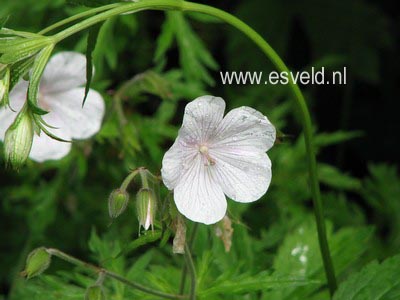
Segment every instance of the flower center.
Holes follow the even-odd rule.
[[[205,145],[200,145],[199,147],[199,151],[201,155],[205,158],[206,162],[205,166],[206,165],[210,166],[215,165],[215,160],[211,158],[208,151],[209,151],[208,147]]]

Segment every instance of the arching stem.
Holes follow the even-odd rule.
[[[232,15],[219,9],[205,5],[177,0],[148,0],[139,2],[123,4],[88,18],[54,35],[55,40],[58,42],[74,34],[95,24],[106,20],[117,15],[136,12],[144,10],[169,10],[188,11],[201,13],[213,16],[231,25],[246,35],[250,40],[254,42],[271,61],[280,72],[289,72],[288,68],[279,56],[274,50],[260,35],[244,22]],[[313,134],[311,117],[304,97],[299,87],[289,78],[289,87],[294,97],[300,116],[303,127],[310,180],[310,187],[313,200],[319,243],[328,284],[332,296],[337,287],[336,279],[333,265],[328,244],[324,219],[323,206],[321,197],[317,171],[317,165],[313,139]]]

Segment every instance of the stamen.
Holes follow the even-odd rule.
[[[211,166],[215,165],[215,160],[211,158],[208,152],[208,147],[205,145],[201,145],[199,148],[199,152],[206,158],[207,162],[206,166]]]

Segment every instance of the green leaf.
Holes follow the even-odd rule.
[[[49,46],[54,47],[50,38],[44,37],[38,37],[40,38],[24,39],[18,39],[8,40],[8,43],[0,48],[0,53],[4,53],[0,58],[0,63],[5,64],[11,64],[25,59],[29,57],[34,55],[43,49]]]
[[[204,297],[204,299],[210,299],[210,296],[217,294],[226,295],[240,294],[271,289],[284,289],[290,287],[295,287],[318,283],[318,281],[311,281],[303,278],[283,277],[276,277],[272,276],[266,272],[262,272],[255,275],[245,274],[235,277],[237,278],[229,279],[223,278],[222,280],[218,280],[213,283],[211,288],[199,292],[199,296]]]
[[[7,22],[9,18],[9,16],[5,16],[7,17],[1,17],[0,20],[0,29],[2,29],[4,27]]]
[[[89,92],[93,74],[93,52],[96,46],[97,39],[101,28],[102,24],[95,24],[97,25],[93,26],[89,29],[88,40],[87,40],[86,61],[87,59],[86,68],[86,79],[85,92],[83,101],[82,106],[83,107],[87,98],[87,96]]]
[[[117,258],[121,256],[121,255],[125,255],[130,252],[142,246],[152,242],[156,241],[162,237],[162,231],[160,230],[151,230],[153,231],[148,231],[143,235],[139,237],[133,241],[129,243],[129,245],[124,248],[115,258]]]
[[[184,14],[180,12],[170,12],[172,11],[166,13],[167,17],[163,26],[162,32],[157,42],[157,47],[155,57],[156,61],[161,62],[164,57],[166,52],[172,45],[173,39],[175,36],[179,49],[180,59],[180,63],[183,69],[187,81],[199,81],[211,85],[215,82],[207,70],[210,69],[214,70],[218,68],[218,64],[204,45],[204,44],[193,30],[187,21]]]
[[[295,288],[290,288],[276,292],[266,293],[272,299],[307,299],[321,287],[323,282],[326,280],[319,247],[316,228],[314,219],[310,217],[307,221],[298,226],[294,231],[286,236],[274,259],[273,268],[276,270],[274,275],[290,276],[307,279],[316,280],[320,280],[322,284]],[[370,227],[355,228],[351,227],[343,228],[333,234],[332,223],[327,223],[327,234],[336,275],[339,276],[365,252],[367,248],[367,243],[371,236],[373,231]],[[297,298],[293,298],[295,294]]]
[[[334,296],[333,300],[376,300],[380,299],[385,300],[395,300],[400,298],[400,255],[398,255],[385,260],[381,265],[376,261],[373,262],[364,267],[361,271],[352,275],[340,285]]]
[[[360,131],[335,131],[337,132],[327,133],[319,133],[315,138],[315,145],[318,147],[324,147],[332,145],[334,145],[347,141],[357,138],[361,137],[365,134],[364,133]]]
[[[90,7],[97,7],[101,6],[118,2],[119,1],[111,0],[66,0],[67,4],[74,5],[78,5]]]
[[[38,55],[37,55],[33,64],[32,71],[28,88],[27,98],[30,109],[36,114],[42,115],[48,113],[42,109],[38,106],[38,94],[41,78],[47,63],[54,48],[53,43],[40,51]]]
[[[347,174],[343,173],[335,167],[327,164],[320,163],[318,166],[318,174],[319,180],[323,183],[340,190],[360,190],[362,185],[360,180]]]

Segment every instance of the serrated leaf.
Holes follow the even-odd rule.
[[[174,38],[174,27],[172,23],[172,22],[165,21],[162,26],[162,29],[160,34],[157,39],[157,43],[156,41],[157,47],[155,52],[154,61],[159,62],[166,53],[169,48],[171,48]]]
[[[400,255],[398,255],[385,260],[381,265],[375,261],[367,265],[359,272],[352,275],[340,285],[334,296],[333,300],[376,300],[380,299],[385,300],[396,300],[400,298]]]
[[[314,219],[310,217],[307,221],[300,225],[291,233],[286,236],[274,259],[273,266],[275,270],[275,275],[280,275],[293,276],[306,279],[321,280],[321,284],[325,284],[326,280],[319,247],[316,228]],[[328,239],[336,275],[339,276],[366,251],[367,243],[373,232],[372,228],[368,227],[355,228],[351,227],[343,228],[334,233],[333,228],[331,223],[327,223],[327,231]],[[321,287],[321,285],[291,288],[265,294],[272,299],[309,299],[311,295]]]
[[[180,65],[181,64],[185,76],[188,81],[200,81],[212,85],[214,82],[213,78],[209,75],[208,69],[217,69],[218,65],[210,53],[206,48],[204,44],[193,30],[182,12],[172,12],[170,11],[166,13],[167,18],[164,23],[162,32],[159,38],[155,58],[156,61],[161,62],[164,57],[166,52],[172,46],[173,36],[176,40],[179,48]]]
[[[327,164],[320,163],[318,167],[318,174],[319,180],[323,183],[335,188],[342,190],[361,190],[361,180],[344,173],[335,167]]]
[[[117,258],[121,256],[121,255],[125,255],[130,252],[146,244],[151,243],[160,239],[162,235],[162,231],[160,230],[156,230],[152,231],[148,231],[143,235],[139,237],[133,241],[118,254],[115,258]]]
[[[101,28],[102,24],[95,24],[97,25],[91,27],[89,30],[88,38],[87,42],[86,59],[86,79],[85,92],[83,101],[82,106],[83,107],[87,98],[87,96],[89,92],[92,79],[93,75],[93,52],[96,46],[97,39]]]
[[[303,285],[316,284],[320,282],[308,280],[303,278],[283,277],[275,277],[265,272],[263,272],[255,275],[244,274],[233,279],[224,279],[213,283],[211,288],[199,292],[199,296],[203,297],[206,299],[210,299],[210,296],[217,294],[226,295],[238,294],[242,294],[251,292],[267,290],[272,289],[284,289],[290,287],[305,286]]]

